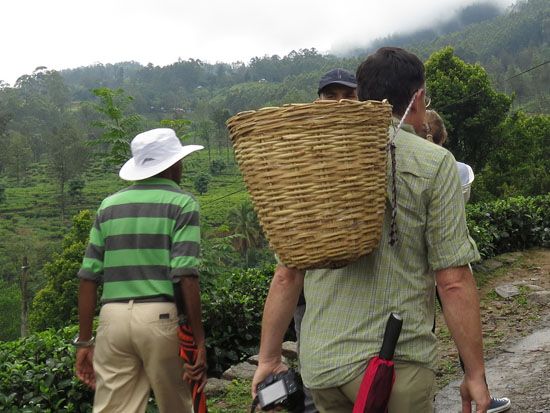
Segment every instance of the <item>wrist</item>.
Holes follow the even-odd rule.
[[[82,340],[78,335],[72,340],[71,344],[75,347],[78,348],[82,348],[93,347],[95,344],[95,337],[92,336],[92,337],[87,340]]]
[[[484,369],[472,371],[468,371],[468,369],[466,369],[464,375],[465,378],[472,381],[485,381],[486,383],[486,378]]]
[[[258,359],[258,364],[270,366],[276,366],[282,363],[282,356],[280,355],[276,356],[272,355],[268,356],[264,356],[260,355]]]

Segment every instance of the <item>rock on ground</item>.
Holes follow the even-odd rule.
[[[250,380],[252,379],[257,368],[257,366],[247,362],[243,362],[229,368],[222,374],[222,378],[226,380],[242,379],[246,379]]]
[[[528,412],[535,413],[550,413],[550,314],[547,315],[541,324],[541,328],[534,333],[525,337],[514,344],[506,348],[503,353],[486,362],[487,380],[491,394],[497,397],[505,396],[511,399],[512,405],[510,413]],[[459,393],[460,381],[453,381],[436,395],[435,412],[440,413],[452,413],[461,411],[461,405]]]

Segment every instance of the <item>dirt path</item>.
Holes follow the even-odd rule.
[[[533,295],[534,291],[544,295],[543,291],[550,291],[550,249],[543,249],[505,255],[482,265],[493,268],[501,266],[497,269],[483,271],[479,269],[475,272],[481,283],[480,293],[486,357],[487,379],[492,395],[509,397],[512,401],[511,413],[517,412],[550,413],[550,304],[538,303]],[[441,318],[438,323],[441,327],[438,331],[441,340],[440,351],[442,355],[438,380],[441,389],[436,398],[436,412],[446,413],[460,412],[460,402],[458,390],[461,374],[456,362],[456,352]],[[503,298],[496,294],[495,287],[513,283],[521,293],[513,297]]]

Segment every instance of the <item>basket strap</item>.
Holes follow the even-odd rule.
[[[391,185],[392,189],[391,200],[391,213],[390,234],[390,238],[389,242],[390,246],[395,245],[398,240],[397,231],[397,224],[396,220],[397,212],[397,205],[396,172],[396,160],[395,151],[396,147],[394,141],[397,134],[409,112],[415,99],[415,94],[411,99],[404,113],[397,126],[393,125],[394,130],[386,148],[389,152],[391,161]]]

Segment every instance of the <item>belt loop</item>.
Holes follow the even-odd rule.
[[[128,303],[128,310],[132,310],[134,302],[133,298],[132,300],[129,300]]]

